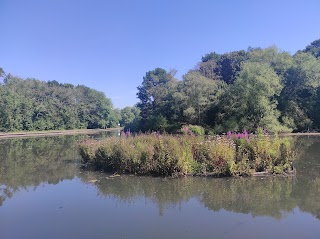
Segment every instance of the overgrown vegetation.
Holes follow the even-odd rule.
[[[250,135],[245,132],[241,134],[234,134],[230,133],[226,136],[219,136],[209,137],[189,135],[161,135],[157,133],[147,134],[140,134],[132,137],[130,133],[123,133],[121,137],[114,137],[99,141],[93,140],[88,140],[81,143],[79,149],[84,162],[90,163],[97,168],[112,172],[168,176],[169,175],[190,175],[233,176],[247,176],[252,175],[256,172],[265,172],[269,174],[284,174],[289,173],[292,169],[293,152],[291,142],[286,138],[279,138],[276,136],[272,136],[260,134],[257,136]]]

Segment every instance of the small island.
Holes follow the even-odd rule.
[[[293,145],[289,138],[280,138],[276,135],[271,135],[265,134],[260,131],[257,135],[250,134],[246,131],[236,134],[229,131],[227,135],[217,136],[200,136],[195,135],[185,127],[182,135],[174,135],[154,133],[144,134],[140,134],[132,136],[130,132],[124,133],[119,137],[113,137],[102,140],[87,140],[80,143],[79,149],[84,163],[89,164],[97,170],[103,170],[108,172],[158,176],[186,176],[184,175],[221,177],[232,176],[285,175],[294,175],[293,162],[294,156]]]

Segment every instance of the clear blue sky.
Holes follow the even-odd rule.
[[[136,90],[146,72],[158,67],[168,70],[172,68],[178,70],[178,79],[199,62],[202,56],[213,51],[220,53],[247,48],[253,46],[267,47],[275,44],[282,50],[294,53],[320,37],[320,0],[268,0],[263,1],[253,0],[111,0],[0,0],[0,65],[6,72],[22,77],[31,77],[46,81],[55,80],[62,83],[83,84],[103,92],[113,101],[115,107],[124,107],[137,103]]]

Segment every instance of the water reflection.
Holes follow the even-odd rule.
[[[104,174],[99,175],[100,182],[96,184],[101,196],[112,197],[123,202],[129,202],[142,197],[156,204],[159,210],[159,214],[162,216],[166,208],[179,207],[181,203],[196,197],[204,206],[211,210],[216,211],[223,209],[232,212],[248,214],[255,216],[268,216],[279,219],[291,212],[297,207],[304,211],[312,214],[320,220],[320,176],[320,137],[302,137],[295,137],[295,141],[298,155],[295,164],[298,174],[294,177],[269,177],[216,179],[208,178],[193,178],[167,179],[147,177],[127,176],[122,176],[119,178],[106,178]],[[83,181],[87,181],[94,176],[81,175]]]
[[[0,141],[0,183],[1,187],[0,196],[0,205],[7,198],[12,197],[15,192],[23,188],[26,188],[31,186],[36,187],[43,183],[56,184],[65,179],[73,179],[78,169],[77,164],[67,163],[71,160],[79,159],[76,146],[77,140],[75,136],[60,137],[48,137],[24,139],[9,139]]]
[[[305,137],[301,136],[296,138],[296,148],[300,153],[298,159],[295,164],[297,171],[296,183],[294,189],[293,193],[293,197],[296,198],[299,208],[303,211],[311,213],[319,219],[320,219],[320,200],[319,202],[320,194],[320,136],[307,136]]]
[[[113,132],[102,132],[98,134],[88,136],[84,135],[52,136],[53,137],[22,138],[6,139],[0,140],[0,207],[6,199],[13,197],[14,193],[22,189],[33,187],[34,189],[41,184],[45,183],[52,184],[57,184],[63,180],[68,179],[72,179],[78,174],[79,166],[77,163],[80,159],[77,146],[78,142],[85,138],[90,137],[99,139],[112,136],[117,134],[117,130]]]
[[[122,176],[118,178],[106,178],[100,175],[100,181],[97,185],[100,195],[107,197],[111,197],[122,202],[127,203],[133,201],[138,198],[144,198],[157,205],[159,211],[159,215],[163,215],[166,208],[180,207],[181,203],[188,201],[192,198],[196,198],[199,201],[207,208],[214,211],[218,211],[222,209],[232,212],[250,214],[254,216],[270,216],[278,219],[283,217],[287,212],[291,212],[298,205],[296,199],[292,197],[295,183],[295,178],[276,178],[270,177],[266,178],[224,179],[200,178],[186,178],[165,180],[158,178]],[[84,182],[89,180],[92,176],[87,177],[83,173],[82,178]]]
[[[297,206],[300,210],[310,213],[320,220],[320,137],[300,137],[295,139],[299,155],[295,164],[297,171],[296,177],[274,177],[229,179],[195,178],[165,179],[161,178],[130,176],[112,177],[103,173],[86,171],[81,171],[78,163],[79,157],[77,150],[77,143],[83,136],[56,137],[0,140],[0,207],[5,200],[14,196],[16,192],[22,189],[33,187],[35,188],[43,183],[56,184],[66,179],[80,178],[83,183],[87,184],[90,179],[100,179],[95,185],[98,191],[99,197],[107,197],[124,204],[128,204],[138,199],[143,199],[156,205],[160,215],[164,215],[167,209],[178,208],[185,202],[195,199],[210,211],[217,211],[224,210],[237,213],[250,214],[254,216],[268,216],[278,219],[282,218],[293,211]],[[106,136],[100,135],[95,137],[101,138]]]

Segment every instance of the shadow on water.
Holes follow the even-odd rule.
[[[160,215],[163,215],[168,208],[179,208],[184,202],[195,199],[208,209],[214,211],[224,210],[237,213],[250,214],[254,216],[268,216],[278,219],[293,211],[297,206],[300,210],[310,213],[320,220],[320,137],[296,137],[295,141],[298,154],[295,164],[298,174],[294,177],[271,177],[215,179],[211,178],[194,178],[190,177],[175,179],[169,179],[133,176],[127,175],[113,178],[103,173],[88,171],[80,172],[77,144],[85,136],[62,136],[54,137],[0,140],[0,207],[5,200],[14,196],[17,190],[35,188],[44,183],[57,184],[66,179],[80,178],[85,183],[94,178],[100,180],[95,185],[100,197],[108,197],[123,203],[130,203],[138,199],[143,199],[157,205]],[[96,135],[97,139],[110,136],[108,135]]]

